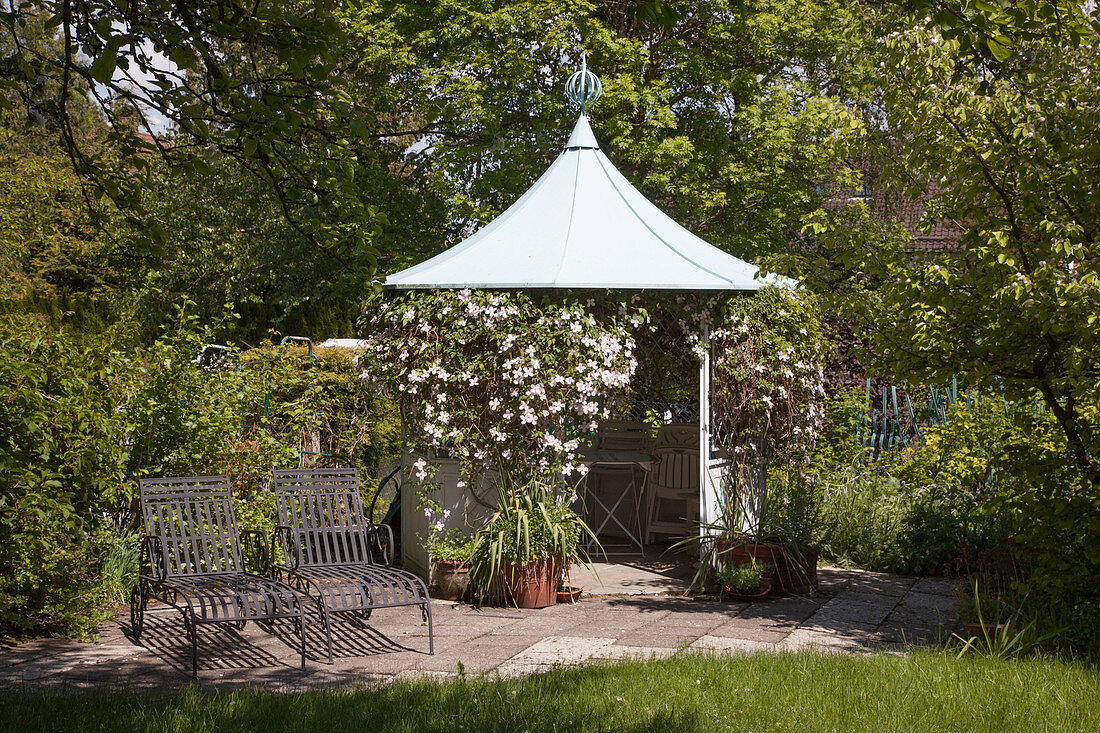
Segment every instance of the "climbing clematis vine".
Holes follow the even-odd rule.
[[[448,455],[458,461],[465,489],[475,491],[484,472],[496,469],[513,481],[555,473],[565,484],[584,475],[586,468],[577,458],[582,439],[595,430],[599,419],[608,417],[613,400],[624,396],[637,366],[632,329],[646,321],[630,308],[598,315],[581,303],[562,298],[539,303],[525,293],[449,290],[413,293],[370,309],[365,320],[365,336],[377,368],[363,372],[362,379],[397,396],[409,427],[414,450],[421,454]],[[429,480],[430,466],[419,462],[415,473],[422,483]]]

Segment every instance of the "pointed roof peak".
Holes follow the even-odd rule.
[[[775,276],[758,277],[758,268],[715,247],[681,226],[638,191],[601,151],[585,111],[600,95],[601,85],[582,60],[582,69],[567,82],[567,97],[582,108],[564,150],[545,173],[503,213],[468,238],[431,259],[387,277],[385,285],[392,288],[564,288],[755,291],[770,282],[793,288],[798,283]]]
[[[578,149],[600,149],[592,130],[587,116],[583,114],[578,118],[568,141],[565,147],[567,150]]]

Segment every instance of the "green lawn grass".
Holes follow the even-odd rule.
[[[99,692],[95,693],[11,692],[0,694],[0,729],[11,730],[279,731],[283,730],[514,731],[523,730],[724,731],[1100,731],[1100,671],[1078,664],[1039,659],[1004,660],[976,657],[957,659],[946,653],[917,652],[904,656],[860,656],[808,653],[738,657],[683,656],[665,661],[619,663],[561,670],[521,679],[471,678],[444,683],[403,683],[380,689],[333,690],[281,695],[263,692],[207,692],[192,688],[179,693]]]

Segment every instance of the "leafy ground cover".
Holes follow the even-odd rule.
[[[285,695],[262,692],[209,692],[191,688],[178,693],[100,692],[81,694],[54,692],[19,692],[0,695],[0,730],[140,730],[179,731],[364,729],[409,731],[602,730],[658,731],[767,730],[918,730],[925,731],[1100,730],[1100,672],[1089,666],[1039,658],[1007,660],[975,655],[959,659],[945,652],[914,652],[905,656],[859,656],[805,653],[743,657],[681,656],[666,661],[635,661],[559,671],[519,679],[461,678],[447,682],[400,683],[380,690],[322,690]]]

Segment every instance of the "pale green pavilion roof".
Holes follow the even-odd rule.
[[[581,114],[562,153],[530,189],[497,218],[465,240],[437,256],[386,278],[386,287],[405,289],[477,288],[482,289],[567,288],[754,291],[769,283],[794,286],[794,281],[771,275],[757,279],[758,268],[717,248],[685,229],[648,200],[620,173],[600,149],[586,116]]]

